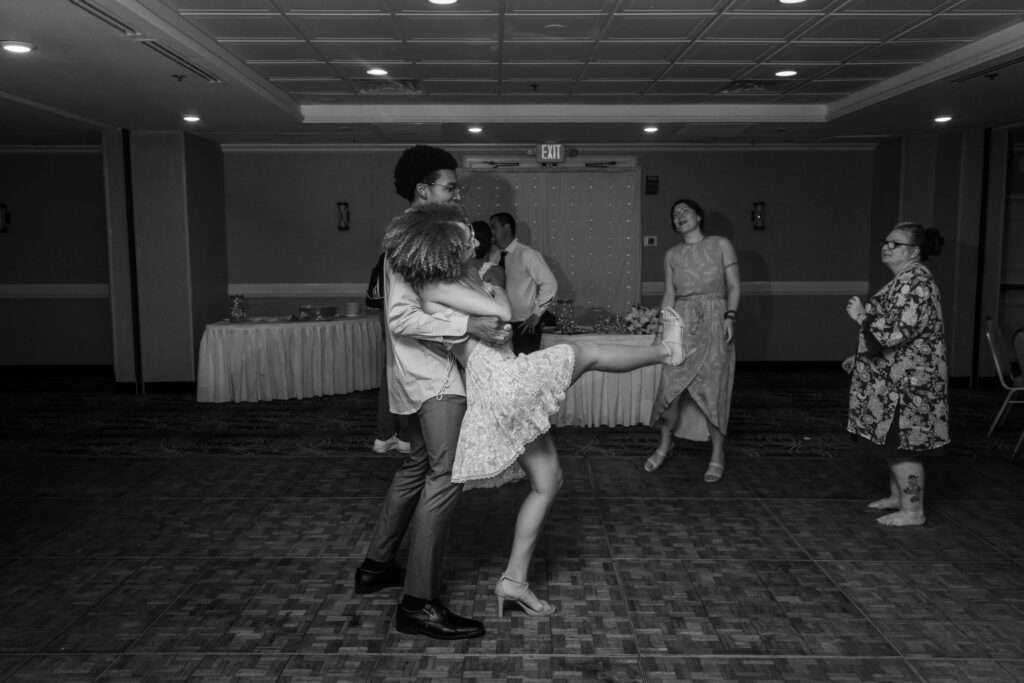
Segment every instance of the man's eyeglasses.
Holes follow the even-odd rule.
[[[448,191],[452,195],[458,194],[463,195],[467,194],[467,189],[463,186],[456,183],[443,184],[432,182],[424,182],[424,184],[434,186],[440,187]]]
[[[918,246],[914,244],[900,242],[893,240],[879,240],[879,244],[885,248],[889,250],[894,250],[898,246]]]

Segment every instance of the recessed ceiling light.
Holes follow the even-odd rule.
[[[476,134],[483,132],[483,128],[479,126],[471,126],[467,128],[468,132]]]
[[[780,5],[781,4],[799,4],[805,2],[805,0],[779,0]]]
[[[22,54],[30,52],[34,50],[35,46],[29,43],[20,41],[2,41],[0,44],[5,51],[18,54]]]
[[[197,115],[183,115],[183,120],[190,123],[195,123],[200,121],[202,119]]]
[[[941,115],[937,116],[933,119],[936,123],[947,123],[952,121],[952,116],[948,115]]]
[[[555,23],[551,23],[544,26],[544,30],[555,31],[560,31],[566,28],[564,24]]]
[[[781,70],[775,73],[775,77],[782,77],[782,78],[795,76],[798,72],[795,70]]]
[[[367,75],[378,76],[384,76],[388,75],[387,70],[380,68],[371,68],[366,71]]]
[[[646,133],[653,133],[658,132],[658,128],[659,127],[651,125],[653,126],[648,126],[644,127],[643,131]]]
[[[446,5],[455,4],[458,0],[429,0],[430,4],[442,5]]]

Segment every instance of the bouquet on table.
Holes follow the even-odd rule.
[[[656,308],[638,305],[633,305],[625,317],[624,321],[625,325],[625,332],[629,334],[656,334],[658,330],[659,318],[660,309]]]

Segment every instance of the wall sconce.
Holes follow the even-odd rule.
[[[340,231],[349,230],[350,226],[350,219],[349,202],[337,202],[337,229]]]
[[[4,233],[8,232],[11,221],[11,215],[7,208],[6,204],[0,204],[0,232]]]
[[[764,217],[765,207],[765,202],[753,202],[753,209],[751,212],[752,227],[756,230],[763,230],[766,226]]]

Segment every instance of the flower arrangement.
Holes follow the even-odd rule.
[[[631,334],[656,334],[658,330],[659,318],[660,311],[656,308],[637,305],[633,305],[625,317],[624,321],[625,325],[625,332]]]

